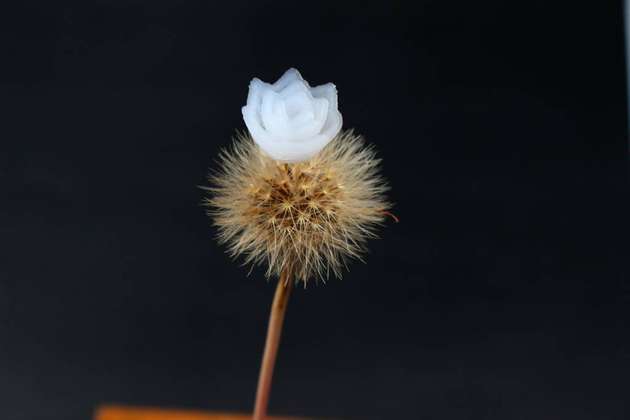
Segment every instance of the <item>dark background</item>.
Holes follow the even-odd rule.
[[[630,417],[630,289],[626,104],[621,1],[564,2],[534,1],[247,2],[231,0],[224,2],[84,2],[71,5],[25,2],[0,14],[0,419],[88,419],[98,403],[111,403],[247,411],[252,405],[273,284],[230,261],[213,239],[214,232],[200,205],[205,175],[217,153],[243,125],[240,112],[252,76],[271,82],[293,65],[314,85],[332,81],[338,86],[345,127],[354,127],[379,149],[400,224],[389,224],[372,244],[366,265],[355,263],[343,280],[299,290],[292,296],[271,404],[272,412],[353,419],[620,419]]]

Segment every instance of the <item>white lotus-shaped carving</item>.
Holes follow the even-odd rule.
[[[307,160],[314,156],[339,133],[342,125],[342,117],[338,109],[337,90],[333,83],[312,87],[304,80],[296,69],[292,68],[286,71],[273,85],[255,78],[251,81],[246,105],[242,109],[244,121],[253,139],[266,154],[279,161],[293,163]]]

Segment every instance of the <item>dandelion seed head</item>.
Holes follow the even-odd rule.
[[[205,201],[209,214],[218,230],[219,242],[226,245],[231,256],[243,258],[245,264],[263,265],[267,267],[266,275],[280,277],[283,270],[289,269],[296,282],[306,283],[311,279],[326,279],[331,274],[339,278],[350,259],[360,259],[366,250],[366,241],[375,236],[376,229],[383,221],[390,206],[385,196],[387,185],[378,172],[379,161],[371,147],[365,145],[363,138],[349,130],[338,135],[320,152],[308,161],[284,164],[269,157],[256,145],[248,134],[239,134],[231,148],[221,152],[219,167],[210,177],[210,195]]]

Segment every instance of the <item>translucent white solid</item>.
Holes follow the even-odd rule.
[[[338,109],[337,90],[333,83],[312,87],[303,79],[298,70],[292,68],[286,71],[273,85],[255,78],[251,81],[246,105],[242,109],[244,121],[253,139],[266,154],[279,161],[293,163],[307,160],[314,156],[339,133],[342,125],[342,116]]]

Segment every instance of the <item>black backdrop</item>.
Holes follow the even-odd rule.
[[[101,402],[244,411],[251,408],[273,284],[230,261],[213,240],[213,231],[201,207],[201,184],[218,151],[243,124],[240,113],[251,77],[272,81],[292,65],[314,84],[332,81],[338,86],[345,125],[363,133],[379,149],[401,224],[390,224],[373,244],[366,265],[355,263],[343,280],[299,290],[292,296],[270,409],[277,413],[364,419],[627,419],[630,364],[630,287],[624,50],[621,2],[479,1],[230,2],[83,2],[73,5],[26,2],[0,12],[0,418],[5,419],[88,419],[94,407]]]

